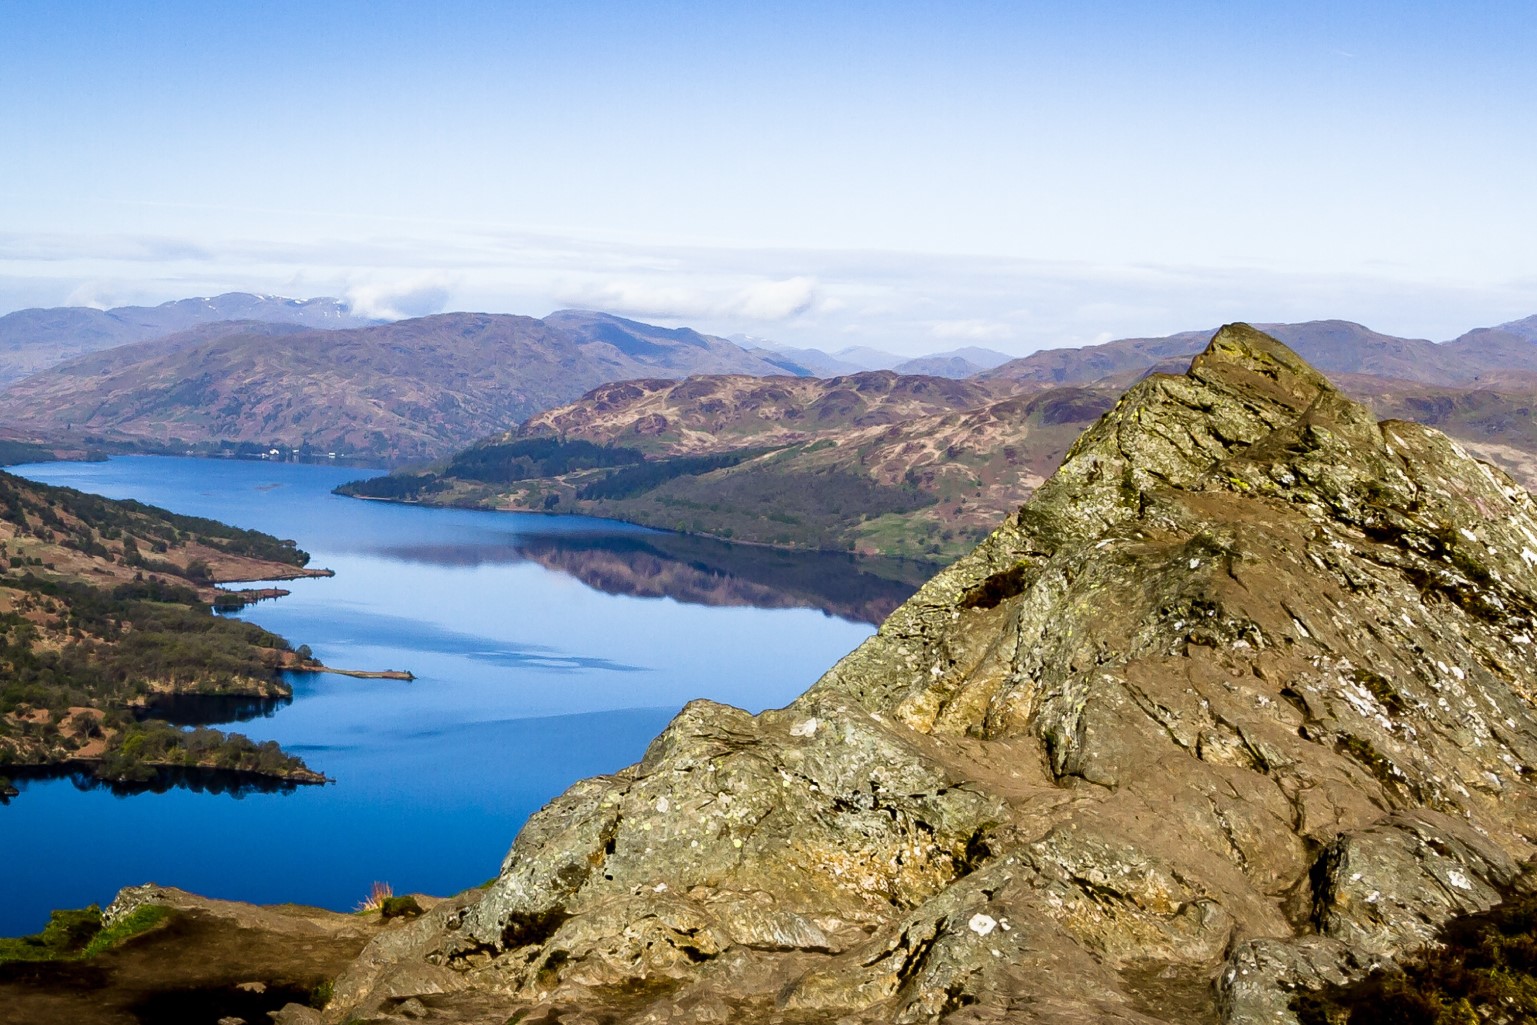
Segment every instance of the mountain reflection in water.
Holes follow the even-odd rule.
[[[247,722],[259,718],[269,717],[292,702],[289,696],[269,698],[242,696],[187,694],[156,695],[139,713],[139,719],[153,718],[178,726],[210,726],[238,722]]]
[[[936,566],[919,562],[831,553],[801,552],[735,544],[700,537],[660,532],[637,532],[633,528],[621,533],[542,534],[528,533],[512,536],[504,547],[488,548],[485,544],[392,546],[377,551],[394,559],[448,566],[474,566],[492,562],[531,562],[572,577],[602,593],[647,598],[669,598],[689,604],[777,609],[810,608],[851,621],[878,624],[934,574]]]

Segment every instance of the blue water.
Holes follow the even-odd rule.
[[[348,910],[379,880],[402,892],[453,893],[491,878],[526,817],[575,780],[629,765],[685,701],[702,696],[755,710],[784,705],[872,631],[871,625],[821,611],[855,606],[847,591],[865,578],[849,559],[762,566],[762,553],[742,553],[755,578],[744,585],[733,575],[729,545],[666,560],[672,536],[602,520],[422,508],[347,499],[329,494],[335,484],[371,473],[352,467],[126,456],[99,463],[53,463],[11,468],[32,479],[150,503],[292,538],[335,578],[284,582],[291,596],[251,606],[240,615],[310,648],[326,664],[357,669],[410,669],[414,682],[299,675],[292,704],[233,727],[258,740],[274,739],[337,782],[283,793],[217,794],[187,790],[119,796],[61,779],[23,781],[21,796],[0,809],[0,865],[5,865],[7,899],[0,902],[0,936],[40,929],[50,908],[105,902],[122,886],[154,880],[211,896],[265,902],[294,901]],[[614,565],[652,567],[657,560],[710,585],[708,601],[629,596],[630,583],[612,581]],[[876,581],[876,605],[892,599],[890,581]],[[743,601],[814,608],[762,608]],[[639,549],[649,562],[625,562]]]

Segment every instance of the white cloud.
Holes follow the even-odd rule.
[[[564,304],[598,309],[632,316],[665,319],[714,318],[738,318],[763,322],[783,322],[806,313],[817,306],[819,296],[816,281],[806,275],[782,280],[759,280],[744,285],[686,286],[634,279],[568,283],[558,288],[557,299]]]
[[[973,343],[1019,355],[1042,348],[1213,327],[1226,321],[1283,322],[1339,317],[1394,334],[1445,339],[1477,326],[1517,319],[1534,313],[1532,275],[1471,285],[1365,273],[1308,275],[1238,266],[1133,265],[888,252],[665,245],[525,233],[344,237],[309,240],[225,239],[216,245],[167,236],[30,235],[0,232],[0,313],[27,306],[154,304],[172,299],[231,291],[345,297],[360,314],[396,319],[452,309],[543,315],[560,306],[582,306],[721,335],[768,335],[781,344],[832,349],[858,343],[910,356]]]
[[[736,300],[736,313],[755,319],[769,321],[781,321],[808,312],[815,304],[817,297],[816,283],[810,277],[800,276],[781,281],[763,282],[754,284],[742,290]]]
[[[452,292],[453,282],[445,275],[430,273],[403,278],[367,280],[349,285],[342,294],[354,313],[359,316],[388,320],[398,320],[434,314],[444,309]]]
[[[87,307],[99,310],[105,310],[120,304],[112,299],[110,290],[100,281],[93,280],[83,282],[69,293],[63,305]]]
[[[930,331],[934,337],[942,339],[960,339],[976,341],[1000,341],[1013,337],[1013,329],[1007,324],[998,321],[978,319],[936,321],[930,324]]]

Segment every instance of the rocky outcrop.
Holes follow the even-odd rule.
[[[632,769],[579,784],[534,817],[517,839],[496,881],[375,942],[337,982],[327,1019],[390,1020],[407,999],[433,1020],[704,1022],[1286,1022],[1296,988],[1350,978],[1429,939],[1448,916],[1487,907],[1518,885],[1534,848],[1537,748],[1537,509],[1526,492],[1434,431],[1409,422],[1377,422],[1281,344],[1241,324],[1221,330],[1184,375],[1146,378],[1075,444],[1058,473],[972,553],[930,581],[867,641],[788,708],[755,716],[704,701],[690,704]]]

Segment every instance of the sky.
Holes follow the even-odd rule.
[[[0,313],[29,306],[142,304],[235,290],[301,297],[342,295],[363,313],[393,317],[461,309],[536,315],[572,305],[828,350],[863,344],[911,355],[977,344],[1009,353],[1248,322],[1353,319],[1385,332],[1439,340],[1537,312],[1537,3],[1513,2],[1104,0],[727,2],[247,3],[0,0]]]

